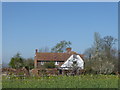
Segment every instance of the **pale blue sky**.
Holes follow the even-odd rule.
[[[54,46],[55,46],[55,44],[62,40],[71,41],[73,50],[80,53],[83,53],[85,49],[86,49],[92,46],[94,32],[99,32],[103,38],[105,35],[110,35],[116,38],[118,37],[118,9],[117,2],[107,3],[92,3],[94,2],[89,3],[85,3],[81,2],[77,3],[48,3],[41,3],[43,2],[36,3],[30,2],[32,3],[3,3],[3,23],[2,21],[3,27],[3,61],[5,62],[9,62],[11,57],[17,53],[18,52],[20,52],[24,58],[34,57],[35,49],[37,48],[39,49],[46,46],[50,48]]]

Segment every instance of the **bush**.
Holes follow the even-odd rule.
[[[34,60],[31,58],[27,58],[29,59],[24,60],[24,64],[26,68],[26,69],[30,70],[34,68]]]
[[[19,53],[17,53],[13,58],[12,56],[10,63],[9,61],[9,66],[16,69],[16,68],[20,68],[24,66],[23,58],[21,57]]]
[[[55,68],[55,66],[54,62],[46,62],[44,65],[45,68]]]

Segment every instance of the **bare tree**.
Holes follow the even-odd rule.
[[[78,55],[74,54],[73,57],[72,63],[73,61],[72,68],[72,75],[79,75],[80,73],[81,68],[79,67],[77,61],[76,62],[77,56]]]
[[[50,52],[50,49],[46,46],[47,47],[43,47],[39,49],[39,52]]]
[[[114,44],[116,43],[116,39],[111,36],[106,36],[103,38],[100,37],[99,33],[95,33],[94,36],[94,43],[91,49],[87,49],[86,53],[87,52],[89,52],[89,55],[93,56],[87,59],[90,61],[87,61],[87,65],[92,65],[90,66],[85,66],[90,68],[95,71],[97,71],[95,72],[102,74],[100,73],[107,74],[112,73],[115,69],[116,62],[117,60],[114,54],[112,54],[117,52],[115,51],[117,50],[113,49]]]

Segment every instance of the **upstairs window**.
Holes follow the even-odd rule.
[[[44,62],[41,61],[41,65],[44,65]]]
[[[56,60],[55,65],[59,65],[59,62],[57,61]]]

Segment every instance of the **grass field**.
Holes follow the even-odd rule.
[[[57,76],[41,77],[28,77],[22,78],[22,79],[18,77],[10,76],[9,77],[3,76],[2,81],[2,87],[5,88],[118,88],[118,76],[114,75],[83,75],[79,76]]]

